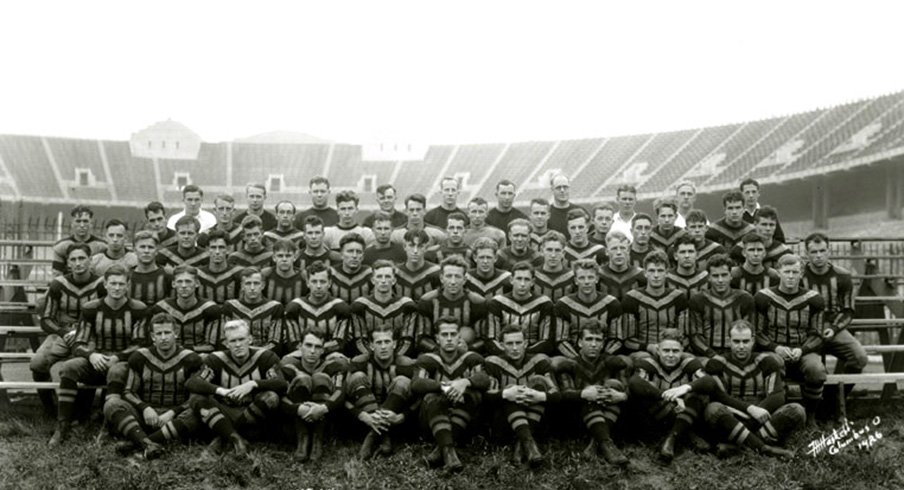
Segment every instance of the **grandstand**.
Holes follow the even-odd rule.
[[[592,139],[431,146],[415,160],[388,158],[365,159],[360,145],[321,142],[303,143],[200,142],[185,126],[171,121],[157,124],[141,133],[141,141],[99,141],[34,136],[0,135],[0,196],[3,200],[63,205],[81,203],[115,207],[139,207],[151,200],[160,200],[169,206],[179,206],[181,185],[200,184],[209,195],[227,192],[241,199],[246,182],[264,182],[270,191],[272,201],[289,198],[303,206],[307,199],[307,181],[317,175],[327,175],[335,189],[353,189],[361,195],[362,208],[375,208],[375,187],[391,182],[402,196],[415,192],[425,193],[432,206],[440,201],[439,182],[444,175],[458,178],[463,184],[461,201],[478,195],[492,200],[496,182],[504,178],[514,181],[520,190],[516,203],[523,207],[533,197],[549,197],[548,176],[557,171],[572,177],[572,199],[580,204],[612,199],[619,184],[635,184],[643,201],[671,194],[675,182],[688,179],[698,184],[699,204],[718,213],[718,195],[749,176],[769,186],[782,188],[807,210],[819,203],[812,216],[819,224],[849,207],[827,199],[833,188],[858,182],[881,187],[884,193],[873,190],[862,199],[887,210],[890,217],[899,212],[904,194],[897,158],[904,153],[904,91],[826,108],[761,120],[651,134],[615,136]],[[154,157],[154,132],[165,131],[168,139],[158,144],[168,152]],[[182,147],[171,138],[181,130],[188,133]],[[806,184],[801,179],[818,176]]]

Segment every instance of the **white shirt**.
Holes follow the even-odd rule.
[[[196,217],[201,225],[199,232],[203,232],[214,227],[217,222],[215,215],[202,209]],[[171,229],[175,231],[175,224],[179,219],[185,215],[185,211],[183,210],[171,216],[167,222],[167,228]]]
[[[633,235],[631,232],[631,221],[637,213],[635,212],[628,220],[623,220],[620,213],[616,212],[613,217],[613,223],[610,228],[610,233],[616,230],[621,232],[624,234],[633,242]]]

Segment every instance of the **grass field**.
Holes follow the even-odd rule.
[[[124,458],[115,454],[112,442],[98,423],[75,427],[71,439],[60,448],[50,449],[45,445],[54,424],[42,414],[33,396],[14,403],[13,408],[0,412],[0,488],[18,489],[47,488],[183,489],[232,488],[407,488],[582,489],[611,488],[651,489],[770,488],[781,489],[904,488],[904,468],[900,467],[904,448],[904,401],[898,400],[883,405],[876,401],[858,400],[852,404],[851,425],[857,429],[878,419],[871,432],[883,434],[870,451],[857,450],[856,442],[832,456],[825,452],[816,457],[807,454],[808,442],[841,425],[825,422],[818,430],[797,434],[787,445],[799,453],[792,461],[779,461],[748,453],[721,460],[709,453],[681,452],[670,467],[660,466],[655,457],[656,441],[621,443],[632,462],[626,470],[615,468],[600,460],[589,460],[580,454],[587,441],[551,439],[540,443],[548,458],[546,467],[532,471],[509,463],[510,451],[478,437],[459,453],[466,467],[459,475],[428,469],[420,460],[431,446],[418,442],[401,446],[393,456],[360,463],[355,458],[357,443],[350,439],[328,442],[324,459],[319,465],[293,463],[289,444],[255,443],[247,459],[230,454],[215,457],[204,450],[204,446],[171,446],[167,455],[156,461],[146,461],[137,456]]]

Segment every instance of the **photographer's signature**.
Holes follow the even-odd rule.
[[[819,438],[809,442],[807,453],[815,457],[821,453],[826,452],[831,455],[836,455],[843,450],[850,447],[863,450],[868,450],[884,437],[878,429],[881,422],[880,416],[876,416],[868,422],[856,426],[846,419],[840,428],[835,428],[829,433],[822,433]]]

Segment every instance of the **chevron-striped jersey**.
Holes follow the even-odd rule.
[[[395,296],[404,296],[416,300],[420,298],[430,291],[437,289],[440,285],[439,277],[440,271],[440,267],[433,263],[425,262],[419,270],[413,271],[409,269],[407,263],[399,264],[396,273],[396,277]]]
[[[555,272],[548,272],[539,267],[534,274],[534,293],[538,295],[546,296],[554,302],[561,298],[573,292],[574,288],[574,273],[570,268],[566,268],[561,271]]]
[[[676,269],[670,269],[667,274],[667,284],[671,287],[683,291],[688,299],[694,294],[705,288],[708,282],[708,273],[706,270],[696,271],[689,275],[683,275]]]
[[[344,385],[349,366],[348,359],[340,355],[324,355],[315,366],[307,367],[302,360],[301,351],[294,351],[283,357],[281,361],[281,367],[283,375],[290,383],[301,374],[312,376],[316,374],[322,374],[328,376],[332,383],[332,390],[328,393],[313,393],[312,401],[324,403],[331,412],[340,408],[344,400]]]
[[[264,296],[270,299],[278,302],[285,306],[294,299],[306,296],[308,292],[304,276],[301,272],[293,271],[293,273],[287,277],[280,275],[274,267],[266,268],[262,271],[262,276],[264,284]]]
[[[678,364],[670,369],[666,367],[655,357],[645,357],[634,360],[635,375],[661,392],[684,384],[688,384],[704,375],[703,365],[697,358],[690,356],[681,358]]]
[[[467,351],[458,353],[456,357],[450,362],[446,362],[439,353],[426,353],[419,356],[416,362],[415,376],[412,385],[413,392],[421,394],[440,391],[442,383],[447,383],[459,379],[469,379],[471,383],[471,388],[480,391],[484,391],[488,388],[490,381],[484,369],[484,358],[475,352]]]
[[[348,374],[363,373],[371,392],[376,399],[377,404],[385,401],[389,393],[389,388],[394,379],[399,376],[403,376],[412,379],[416,371],[416,361],[404,355],[396,355],[388,364],[384,365],[377,361],[370,352],[353,357],[349,363]],[[360,412],[360,406],[352,405],[352,411],[355,416]]]
[[[240,290],[240,277],[243,267],[236,265],[227,265],[225,270],[218,272],[213,272],[208,264],[198,268],[199,295],[203,298],[209,299],[218,304],[223,304],[228,300],[238,298]]]
[[[289,346],[293,346],[303,340],[302,335],[304,331],[310,328],[316,328],[326,333],[324,348],[326,353],[339,352],[343,351],[349,334],[351,309],[347,303],[338,298],[329,297],[319,304],[311,302],[309,297],[293,299],[285,309],[285,328],[286,332],[284,342]]]
[[[579,294],[575,293],[562,298],[555,303],[554,308],[556,331],[555,337],[558,344],[558,348],[562,355],[572,358],[577,356],[577,342],[582,334],[583,328],[590,321],[598,322],[605,330],[607,339],[619,339],[618,345],[612,348],[614,350],[620,347],[620,341],[623,337],[620,320],[622,309],[620,301],[611,295],[599,295],[593,300],[589,302],[582,301]]]
[[[718,355],[709,360],[706,364],[706,372],[718,379],[722,389],[729,395],[737,399],[748,402],[759,402],[771,394],[784,390],[782,375],[783,364],[777,356],[771,353],[761,353],[751,356],[744,362],[735,361],[730,355],[723,356]]]
[[[180,345],[198,352],[211,352],[216,341],[220,337],[219,328],[220,324],[221,308],[211,300],[203,299],[196,299],[192,305],[185,307],[180,306],[176,298],[168,298],[155,304],[150,313],[150,318],[159,313],[167,313],[174,319],[177,338]]]
[[[805,267],[802,282],[802,286],[818,292],[826,302],[826,317],[823,319],[827,322],[833,322],[836,316],[843,313],[854,314],[854,300],[855,294],[851,272],[844,268],[830,263],[828,270],[822,274],[816,274],[809,266]]]
[[[597,264],[602,265],[608,262],[608,258],[606,246],[589,242],[585,245],[580,247],[569,242],[564,249],[565,259],[569,264],[582,259],[593,259]]]
[[[485,330],[481,336],[487,341],[494,341],[495,348],[490,351],[502,352],[503,331],[507,326],[514,325],[520,327],[524,334],[526,353],[550,353],[555,349],[553,303],[548,297],[534,294],[524,299],[515,298],[511,292],[494,297],[488,304],[488,319]]]
[[[484,364],[485,371],[491,381],[486,395],[491,398],[501,398],[501,391],[512,386],[528,386],[539,378],[547,388],[547,396],[558,391],[554,376],[551,359],[543,353],[531,354],[526,353],[522,359],[515,361],[503,356],[490,355],[486,358]]]
[[[362,266],[355,271],[347,272],[341,264],[331,269],[331,294],[336,297],[350,304],[354,302],[357,298],[370,294],[372,284],[371,282],[372,270],[369,266]]]
[[[116,355],[121,360],[127,359],[130,352],[147,341],[146,325],[144,320],[148,310],[147,306],[142,302],[128,298],[117,308],[111,307],[103,297],[85,303],[82,309],[73,349],[75,355],[86,357],[93,352],[109,355]]]
[[[159,248],[157,256],[157,264],[162,267],[174,268],[179,265],[187,265],[199,267],[209,260],[209,254],[206,249],[196,246],[189,250],[184,252],[176,245],[166,248]]]
[[[177,347],[173,355],[164,359],[154,347],[143,347],[129,355],[128,364],[130,369],[123,397],[135,406],[140,415],[147,406],[155,408],[168,408],[179,407],[180,411],[186,409],[189,393],[185,386],[185,381],[203,368],[201,357],[193,351]]]
[[[56,333],[62,336],[74,330],[79,320],[83,305],[106,294],[102,278],[89,273],[83,281],[79,281],[71,274],[55,277],[51,281],[44,299],[44,306],[41,316],[41,325],[48,333]]]
[[[228,259],[229,264],[243,267],[256,267],[262,269],[271,265],[273,255],[272,251],[262,245],[256,250],[249,250],[246,248],[241,248],[229,254]]]
[[[465,279],[465,287],[467,290],[480,295],[489,300],[495,296],[510,291],[511,287],[510,279],[512,274],[507,270],[495,269],[491,277],[482,277],[475,271],[467,272]]]
[[[563,392],[567,391],[578,392],[589,386],[599,386],[610,380],[618,379],[619,375],[628,367],[630,361],[625,357],[601,353],[596,359],[588,360],[580,355],[574,358],[556,358],[557,364],[556,370],[560,388]]]
[[[716,295],[707,288],[692,295],[688,308],[690,315],[689,323],[690,345],[695,354],[710,357],[718,353],[723,353],[730,349],[730,341],[729,334],[732,323],[740,319],[752,320],[754,305],[753,297],[747,292],[731,288],[724,297]]]
[[[608,265],[600,266],[599,289],[601,293],[610,295],[620,300],[624,298],[625,293],[632,289],[646,287],[646,280],[643,269],[637,266],[628,265],[625,271],[617,272]]]
[[[711,223],[705,233],[705,238],[713,241],[723,246],[726,250],[730,250],[747,234],[755,231],[755,227],[749,223],[742,220],[740,224],[736,226],[729,225],[724,217]]]
[[[391,297],[387,302],[382,302],[372,295],[357,298],[351,306],[352,320],[351,335],[358,353],[364,354],[369,351],[368,345],[372,339],[372,333],[377,329],[384,329],[389,328],[393,330],[396,343],[396,354],[407,355],[413,350],[417,327],[417,309],[414,301],[406,297]]]
[[[253,341],[252,345],[260,347],[270,344],[277,346],[283,342],[283,306],[279,302],[262,298],[260,302],[252,304],[242,299],[235,299],[229,300],[224,304],[222,318],[224,323],[230,320],[238,319],[245,320],[249,326]],[[221,337],[214,345],[220,345],[225,339]]]
[[[134,268],[131,272],[129,297],[143,302],[148,305],[152,305],[170,296],[172,292],[172,279],[171,275],[167,274],[164,268],[155,266],[154,270],[147,272],[141,272]]]
[[[731,288],[743,290],[754,296],[761,290],[779,285],[779,276],[777,270],[770,268],[765,268],[759,273],[752,273],[743,265],[731,268]]]
[[[623,327],[626,337],[624,345],[630,351],[645,351],[648,344],[659,343],[661,330],[668,328],[677,328],[683,332],[685,331],[686,313],[688,299],[683,291],[666,287],[660,296],[653,296],[645,289],[636,289],[629,291],[621,302],[623,311],[622,320]]]
[[[189,392],[215,396],[217,387],[231,389],[249,381],[255,381],[257,385],[256,391],[273,391],[279,394],[284,394],[288,385],[284,378],[280,368],[280,358],[270,350],[251,347],[248,357],[240,362],[234,359],[228,351],[216,351],[207,356],[204,361],[204,366],[199,373],[188,380],[186,386]],[[231,399],[223,399],[227,404],[248,405],[253,401],[253,396],[247,396],[237,403]]]
[[[104,252],[108,246],[102,238],[90,234],[84,241],[77,240],[73,234],[71,236],[58,240],[52,247],[53,254],[52,265],[53,274],[69,274],[66,254],[70,245],[77,243],[84,243],[88,245],[91,251],[90,256]]]
[[[686,231],[682,228],[675,226],[668,232],[663,229],[660,224],[652,228],[650,236],[650,245],[670,253],[673,245],[677,242],[677,240],[686,234]]]
[[[795,348],[801,348],[804,354],[816,351],[821,347],[822,341],[821,333],[823,312],[825,308],[825,300],[815,291],[803,288],[792,294],[783,293],[777,286],[759,291],[755,297],[756,318],[756,343],[762,350],[773,351],[779,345]]]

